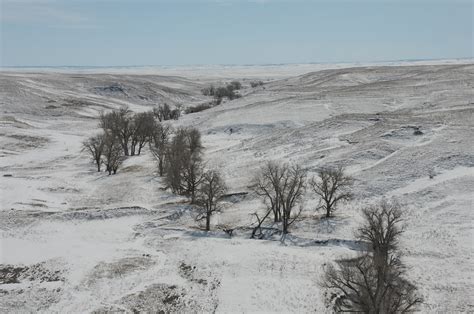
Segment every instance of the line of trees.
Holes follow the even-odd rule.
[[[202,158],[203,150],[201,139],[201,133],[196,128],[188,127],[181,127],[175,130],[168,126],[160,126],[156,130],[153,140],[150,143],[150,149],[157,160],[159,176],[163,176],[166,187],[176,194],[188,197],[191,204],[197,205],[197,214],[195,218],[198,221],[205,220],[205,230],[209,232],[211,217],[220,210],[219,202],[227,190],[223,177],[218,170],[207,170]]]
[[[156,159],[158,167],[158,174],[163,177],[166,185],[173,193],[189,197],[191,203],[198,206],[197,220],[206,220],[206,230],[210,230],[210,217],[220,209],[218,205],[227,188],[221,174],[215,170],[207,170],[202,158],[203,150],[200,131],[195,128],[188,128],[182,127],[175,130],[164,121],[177,118],[176,109],[172,110],[165,104],[156,108],[152,111],[133,114],[128,108],[124,108],[106,113],[102,113],[99,118],[99,126],[103,132],[89,138],[83,142],[83,149],[87,151],[100,172],[104,164],[109,175],[115,174],[126,156],[140,155],[144,147],[148,144],[150,151]]]

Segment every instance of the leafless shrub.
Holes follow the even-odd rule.
[[[215,88],[212,84],[211,86],[205,88],[201,90],[202,94],[206,96],[214,96],[215,92]]]
[[[92,159],[96,164],[97,168],[97,171],[100,172],[101,171],[102,157],[105,141],[105,135],[102,133],[91,137],[83,142],[83,149],[85,149],[90,155]]]
[[[251,81],[250,84],[251,87],[254,88],[259,87],[257,86],[262,86],[264,84],[263,81]]]
[[[229,83],[228,86],[231,86],[233,90],[240,90],[242,88],[242,84],[238,81],[233,81]]]
[[[206,231],[210,231],[210,226],[211,216],[216,212],[220,210],[218,203],[221,198],[226,192],[227,188],[223,179],[219,172],[211,170],[205,172],[201,181],[199,185],[198,191],[197,202],[196,202],[199,206],[199,212],[195,220],[206,220]]]
[[[186,107],[185,113],[188,114],[194,113],[206,110],[216,106],[220,105],[222,101],[222,98],[217,98],[207,103],[200,104],[195,106],[191,106],[187,108]]]
[[[240,94],[239,94],[234,91],[241,89],[242,86],[240,82],[236,81],[232,81],[232,82],[228,84],[225,86],[217,87],[217,88],[211,85],[210,87],[205,88],[201,91],[203,95],[210,96],[214,96],[214,98],[219,99],[226,97],[230,100],[232,100],[241,97]]]
[[[327,266],[322,284],[326,288],[332,293],[330,298],[333,308],[336,312],[392,313],[404,313],[414,311],[423,300],[418,296],[416,287],[404,278],[406,269],[400,259],[399,252],[397,251],[398,239],[401,234],[399,224],[401,220],[401,211],[396,203],[389,203],[385,201],[378,205],[370,207],[364,210],[364,223],[357,232],[359,239],[369,241],[372,245],[373,250],[365,252],[356,258],[346,259],[338,261],[336,266],[332,265]]]
[[[186,107],[185,113],[188,114],[194,113],[206,110],[212,108],[212,105],[209,103],[203,103],[205,104],[200,104],[195,106],[191,106],[187,108]]]
[[[343,167],[339,167],[335,168],[323,168],[318,170],[317,175],[311,179],[310,184],[312,189],[320,198],[320,203],[323,204],[319,207],[326,211],[326,217],[330,217],[333,211],[336,210],[337,206],[340,202],[350,200],[352,197],[352,193],[350,192],[350,188],[353,184],[353,180],[350,176],[346,175]]]

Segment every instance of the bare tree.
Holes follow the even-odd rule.
[[[364,210],[364,223],[357,232],[359,239],[369,241],[372,245],[373,250],[367,251],[355,258],[341,260],[337,262],[337,266],[331,265],[327,267],[322,285],[331,290],[331,302],[335,311],[340,312],[348,311],[353,312],[378,313],[403,313],[415,311],[417,306],[422,302],[422,298],[418,296],[416,287],[404,278],[406,269],[400,259],[400,254],[397,250],[398,239],[401,234],[399,224],[401,220],[401,211],[396,203],[388,203],[384,201],[379,205],[370,207]]]
[[[203,178],[199,185],[198,192],[197,203],[200,207],[200,210],[195,220],[206,220],[206,231],[210,231],[210,225],[211,217],[215,212],[219,211],[218,203],[227,190],[227,188],[223,179],[219,172],[211,170],[204,173]]]
[[[182,106],[181,104],[176,105],[176,109],[171,109],[171,107],[166,103],[164,103],[164,104],[154,108],[153,111],[154,116],[161,122],[163,121],[172,120],[178,120],[181,114],[181,110]]]
[[[382,203],[363,209],[364,224],[357,230],[357,235],[360,240],[367,241],[371,244],[375,259],[377,259],[377,264],[384,264],[389,259],[389,255],[398,249],[398,239],[403,231],[399,224],[402,222],[402,212],[398,203],[394,202],[382,201]]]
[[[169,120],[169,115],[171,110],[170,106],[166,103],[165,104],[157,106],[158,107],[153,108],[153,112],[155,117],[161,122],[167,120]]]
[[[250,185],[252,189],[257,195],[261,197],[264,203],[271,209],[274,218],[274,222],[280,222],[282,218],[281,212],[280,199],[280,184],[284,175],[284,170],[282,165],[276,162],[272,161],[267,161],[260,169],[253,178]]]
[[[185,139],[185,149],[182,153],[183,162],[182,175],[183,180],[186,182],[186,187],[185,194],[191,198],[191,203],[195,203],[196,191],[198,186],[204,178],[204,174],[203,170],[204,166],[202,160],[202,151],[203,147],[201,141],[201,135],[198,129],[192,128],[187,128],[182,130],[178,130],[178,132],[182,132]]]
[[[282,234],[288,233],[288,228],[300,214],[294,212],[294,208],[301,203],[303,194],[306,186],[306,178],[307,172],[297,165],[283,164],[271,161],[268,161],[253,178],[251,184],[252,189],[257,195],[261,196],[264,203],[273,212],[274,222],[282,222]],[[268,214],[263,217],[268,217]],[[263,223],[263,220],[259,224]]]
[[[140,155],[142,148],[151,140],[153,133],[155,129],[155,123],[153,112],[141,112],[143,113],[138,113],[133,116],[131,126],[131,142],[130,153],[132,156],[135,155],[137,149],[138,149],[137,154]]]
[[[130,116],[131,112],[126,106],[116,111],[113,111],[109,113],[100,115],[100,119],[99,126],[104,129],[104,132],[108,132],[113,134],[119,141],[123,150],[124,156],[129,156],[129,142],[133,132],[132,125],[132,121]]]
[[[166,148],[165,163],[165,175],[164,180],[167,185],[173,193],[182,194],[185,189],[182,176],[182,171],[184,167],[184,157],[182,153],[186,150],[185,138],[182,132],[176,132],[169,144]]]
[[[186,139],[187,146],[191,154],[201,154],[203,149],[201,138],[201,134],[199,130],[195,128],[191,127],[187,128],[185,128],[177,132],[183,132],[184,135]]]
[[[330,217],[333,211],[336,210],[338,203],[352,199],[352,194],[349,190],[353,183],[353,179],[344,173],[344,167],[338,167],[336,168],[323,168],[318,170],[317,176],[312,178],[310,182],[313,191],[320,197],[322,204],[320,207],[326,211],[326,217]]]
[[[165,162],[166,154],[169,144],[171,135],[173,131],[171,126],[167,124],[156,123],[152,135],[152,139],[149,143],[150,149],[152,153],[155,157],[157,159],[159,175],[162,176],[164,175]]]
[[[170,144],[167,150],[166,157],[166,172],[165,181],[174,193],[189,196],[194,204],[196,189],[203,177],[202,149],[201,136],[198,130],[193,128],[180,128],[176,130],[175,135]]]
[[[282,233],[287,235],[289,226],[298,218],[302,210],[302,197],[305,191],[307,171],[302,168],[298,165],[286,165],[283,167],[284,171],[282,180],[280,184],[279,193],[278,192],[282,211]],[[300,205],[299,211],[295,213],[294,210],[297,205]]]
[[[189,197],[192,204],[196,202],[196,193],[199,185],[205,178],[205,174],[203,171],[204,167],[201,156],[196,154],[189,154],[189,152],[186,152],[183,157],[184,157],[183,168],[181,173],[183,179],[186,184],[185,194]]]
[[[93,161],[96,163],[97,167],[97,171],[100,172],[101,170],[102,159],[102,155],[104,147],[105,138],[104,134],[99,134],[92,137],[91,137],[83,142],[83,148],[87,151],[88,151],[91,156]]]
[[[103,154],[104,163],[106,167],[106,171],[108,171],[109,175],[116,173],[119,167],[123,161],[123,151],[120,142],[115,135],[110,133],[105,134]]]

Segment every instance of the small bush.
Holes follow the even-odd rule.
[[[201,90],[202,94],[206,96],[214,96],[215,92],[215,87],[211,85],[210,87],[207,87]]]
[[[264,85],[263,81],[252,81],[251,83],[250,81],[250,86],[253,88],[255,88],[259,86],[263,86]]]
[[[417,135],[423,135],[424,134],[418,127],[414,129],[414,133],[412,134]]]
[[[234,81],[230,82],[227,86],[231,86],[233,90],[240,90],[242,88],[242,84],[240,82],[236,81]]]
[[[220,105],[222,101],[222,98],[218,98],[208,103],[201,104],[194,106],[193,106],[186,108],[185,113],[187,114],[194,113],[209,109],[216,106]]]
[[[204,103],[206,104],[201,104],[194,106],[189,107],[185,109],[185,113],[188,114],[199,112],[213,107],[211,105],[210,103]]]

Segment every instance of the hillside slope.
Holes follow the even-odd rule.
[[[332,220],[321,219],[322,213],[314,210],[318,202],[308,193],[303,220],[295,224],[287,242],[248,240],[248,227],[254,222],[251,214],[263,206],[253,194],[226,202],[224,212],[213,219],[213,232],[206,233],[198,228],[192,208],[185,200],[164,190],[151,155],[146,149],[142,155],[128,158],[115,177],[97,172],[80,146],[84,139],[96,133],[98,113],[126,105],[134,111],[143,111],[162,103],[193,105],[209,101],[200,91],[203,87],[220,82],[210,76],[188,78],[142,74],[32,73],[0,72],[0,177],[1,204],[0,219],[0,312],[123,312],[163,310],[181,312],[325,312],[324,292],[318,285],[324,265],[338,258],[356,254],[360,248],[352,232],[360,221],[360,209],[383,197],[395,197],[402,203],[406,219],[402,246],[409,277],[419,288],[426,302],[420,307],[424,313],[474,311],[473,251],[474,151],[474,64],[467,64],[341,68],[282,78],[265,76],[264,86],[251,89],[244,80],[243,97],[202,112],[185,115],[173,126],[195,125],[202,131],[207,165],[222,170],[231,192],[247,192],[250,179],[264,160],[277,160],[300,163],[312,173],[320,166],[343,165],[354,178],[356,199],[340,208]],[[221,229],[225,226],[235,227],[234,237],[230,239]]]

